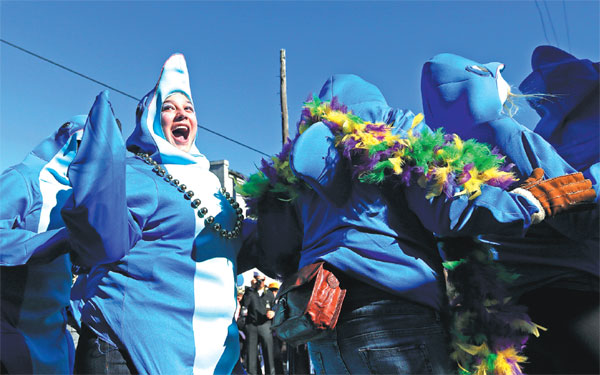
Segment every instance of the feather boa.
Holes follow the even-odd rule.
[[[460,375],[522,375],[521,364],[527,359],[521,353],[530,335],[539,336],[539,330],[546,329],[532,322],[524,307],[514,303],[506,286],[519,276],[512,273],[494,260],[490,245],[473,238],[448,238],[440,241],[447,261],[443,263],[447,273],[448,294],[450,298],[452,350],[451,357],[458,365]]]
[[[322,101],[316,96],[304,104],[298,127],[298,136],[313,124],[321,121],[329,127],[335,136],[336,147],[341,151],[343,156],[351,161],[354,175],[362,182],[378,184],[386,180],[408,186],[414,181],[427,190],[426,198],[438,196],[443,193],[447,196],[466,194],[471,200],[481,194],[481,186],[485,184],[506,189],[517,180],[510,171],[512,164],[504,164],[504,157],[495,150],[472,139],[464,141],[454,134],[445,134],[442,129],[432,132],[427,131],[417,135],[413,134],[413,128],[422,121],[424,115],[420,114],[414,118],[412,126],[405,138],[395,134],[393,125],[382,123],[370,123],[353,114],[334,97],[332,101]],[[237,187],[238,192],[249,199],[248,206],[253,207],[259,198],[268,192],[274,193],[282,199],[294,200],[300,189],[305,188],[292,173],[289,164],[289,155],[293,142],[287,142],[281,153],[271,158],[270,162],[263,160],[258,173],[251,175],[248,181],[242,186]]]

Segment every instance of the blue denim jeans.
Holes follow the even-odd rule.
[[[439,313],[430,308],[400,299],[375,301],[341,315],[336,328],[324,337],[309,343],[310,358],[317,374],[450,374],[449,345],[446,332]]]
[[[107,375],[131,375],[137,373],[126,351],[119,350],[118,348],[100,338],[86,325],[82,325],[81,335],[79,339],[75,358],[74,373],[84,375],[98,374]]]

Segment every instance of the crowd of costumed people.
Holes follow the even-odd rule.
[[[0,242],[1,290],[0,362],[2,374],[239,374],[259,372],[256,347],[251,348],[250,369],[240,359],[239,303],[268,304],[265,314],[280,338],[303,335],[315,374],[456,374],[494,375],[598,373],[600,331],[598,181],[600,170],[599,64],[547,45],[533,50],[532,71],[515,90],[502,76],[503,63],[484,64],[450,53],[437,54],[422,66],[421,87],[424,115],[390,106],[377,86],[354,74],[334,74],[304,103],[295,138],[233,191],[227,191],[210,169],[210,161],[196,148],[197,116],[184,55],[175,54],[167,59],[154,86],[136,107],[134,132],[124,141],[107,92],[100,92],[88,114],[71,117],[22,161],[4,171],[1,180]],[[336,291],[334,304],[305,307],[304,326],[287,316],[300,289],[289,286],[316,269],[315,264]],[[255,267],[283,283],[279,294],[264,299],[260,292],[239,300],[236,277]],[[514,115],[519,106],[530,105],[539,115],[538,124],[520,124]],[[332,310],[333,323],[323,328],[315,321]],[[80,338],[76,348],[66,323],[76,326]],[[236,202],[235,193],[245,196],[248,213]]]

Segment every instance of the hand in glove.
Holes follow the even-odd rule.
[[[544,174],[544,170],[540,168],[536,168],[523,184],[511,192],[523,195],[529,199],[535,198],[543,210],[545,215],[543,216],[554,216],[558,213],[576,208],[587,201],[593,201],[596,195],[590,180],[584,178],[581,172],[561,176],[546,180],[543,179]],[[543,220],[543,217],[536,221],[537,222]]]

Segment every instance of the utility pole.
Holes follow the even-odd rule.
[[[287,94],[286,71],[286,58],[285,49],[280,49],[280,94],[281,102],[282,124],[282,144],[285,144],[287,141],[289,136],[288,125],[288,117]]]
[[[287,348],[288,370],[290,375],[301,374],[310,374],[310,365],[307,345],[303,344],[296,347],[288,344]],[[286,75],[286,58],[285,49],[280,49],[280,91],[282,120],[282,144],[287,143],[289,137],[288,124],[287,90]]]

